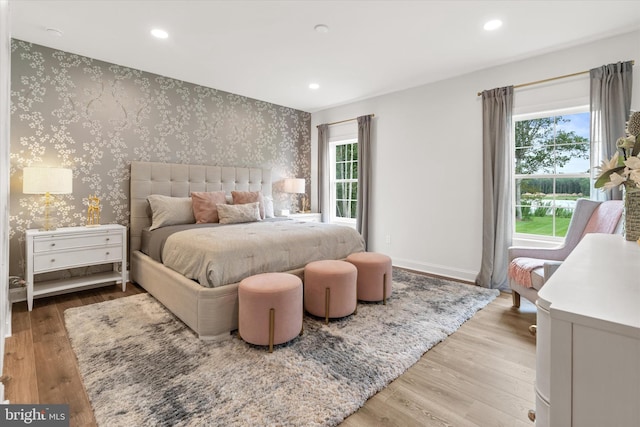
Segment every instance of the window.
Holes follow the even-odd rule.
[[[358,168],[358,146],[357,139],[350,139],[330,143],[330,193],[331,215],[331,222],[345,222],[355,225],[357,210]]]
[[[514,117],[514,185],[515,229],[516,237],[545,236],[551,239],[564,238],[578,198],[590,198],[591,191],[590,168],[590,114],[587,106],[577,109],[559,111],[561,112]]]

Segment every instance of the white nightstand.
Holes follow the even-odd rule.
[[[28,311],[32,310],[34,297],[64,293],[76,289],[102,283],[115,282],[121,282],[123,291],[126,291],[126,227],[118,224],[110,224],[93,227],[67,227],[49,231],[42,231],[34,229],[26,231],[26,279]],[[99,265],[113,262],[113,271],[98,273],[82,276],[34,283],[34,275],[54,271],[86,266]]]
[[[307,222],[322,222],[321,215],[321,213],[316,213],[308,212],[306,213],[301,213],[289,214],[288,217],[294,219],[296,219]]]

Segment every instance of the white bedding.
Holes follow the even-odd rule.
[[[216,287],[239,282],[244,278],[258,273],[287,271],[304,267],[308,262],[325,259],[341,259],[352,253],[364,251],[364,240],[354,229],[345,226],[289,220],[289,221],[268,222],[264,221],[229,225],[212,228],[201,228],[182,231],[173,234],[167,238],[162,253],[163,264],[188,278],[196,280],[204,287]]]

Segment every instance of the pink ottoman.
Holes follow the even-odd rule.
[[[257,345],[269,345],[269,352],[273,352],[273,345],[284,343],[302,334],[303,308],[303,297],[302,282],[300,278],[294,275],[286,273],[265,273],[256,275],[243,279],[238,286],[239,316],[239,335],[246,342]]]
[[[382,301],[386,305],[386,299],[389,298],[392,292],[392,264],[391,259],[387,256],[379,253],[369,252],[352,253],[345,259],[357,267],[358,274],[357,281],[357,296],[358,300],[367,301]]]
[[[334,260],[323,260],[312,262],[306,265],[304,271],[304,307],[306,311],[315,316],[325,317],[325,323],[328,323],[329,318],[337,318],[346,316],[355,312],[357,308],[357,269],[351,264],[344,261]]]

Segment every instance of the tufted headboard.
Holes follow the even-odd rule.
[[[142,229],[151,225],[151,213],[147,197],[152,194],[157,194],[175,197],[189,197],[192,191],[225,191],[229,194],[233,191],[260,191],[266,196],[272,196],[271,172],[269,169],[236,167],[195,165],[152,162],[141,162],[133,161],[131,165],[130,192],[130,252],[140,250]]]

